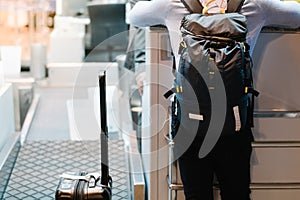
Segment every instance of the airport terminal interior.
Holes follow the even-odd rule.
[[[137,73],[124,65],[129,51],[130,27],[125,17],[131,7],[126,0],[0,0],[0,199],[12,200],[17,199],[27,200],[34,199],[55,199],[56,191],[63,174],[84,172],[101,174],[101,131],[99,75],[106,73],[106,95],[108,142],[108,162],[109,174],[112,178],[112,200],[184,200],[183,189],[177,162],[173,160],[173,141],[170,135],[170,102],[162,95],[172,87],[174,77],[172,73],[173,59],[167,29],[161,26],[145,28],[146,52],[144,89],[141,97],[136,81]],[[300,197],[300,73],[299,43],[300,39],[300,29],[291,29],[263,27],[253,54],[255,87],[261,92],[256,104],[254,116],[255,121],[251,173],[251,194],[253,200],[294,200]],[[214,188],[215,199],[221,200],[217,183]]]

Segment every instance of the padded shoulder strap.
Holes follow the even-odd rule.
[[[190,13],[202,13],[203,7],[201,4],[199,0],[181,0],[181,1]]]
[[[228,0],[227,7],[227,12],[230,13],[235,12],[239,12],[245,0]]]
[[[191,14],[192,13],[202,13],[203,7],[199,0],[181,0],[181,1]],[[228,0],[227,8],[227,12],[229,13],[234,12],[239,12],[244,2],[244,0]]]

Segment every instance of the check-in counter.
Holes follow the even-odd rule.
[[[13,87],[11,83],[4,83],[0,88],[0,145],[0,181],[3,186],[7,183],[9,174],[12,169],[14,161],[20,145],[20,134],[15,131],[14,108]],[[0,186],[0,199],[4,188]]]
[[[300,80],[300,67],[299,65],[300,61],[298,44],[300,40],[300,29],[295,30],[266,27],[261,32],[253,53],[254,67],[253,73],[254,77],[255,87],[261,92],[256,104],[255,125],[253,132],[255,137],[252,169],[252,195],[255,200],[269,199],[276,200],[282,199],[291,200],[300,195],[300,161],[299,157],[300,153]]]
[[[251,171],[251,183],[252,199],[257,200],[282,200],[280,199],[292,200],[296,198],[300,195],[300,156],[300,96],[299,92],[300,88],[300,69],[299,65],[300,61],[299,53],[297,44],[300,42],[300,29],[286,29],[269,27],[265,27],[262,31],[259,37],[253,53],[253,57],[254,65],[253,72],[255,88],[261,92],[257,99],[255,109],[255,121],[253,130],[254,138]]]
[[[21,131],[24,122],[28,111],[33,101],[34,97],[34,78],[31,77],[26,75],[21,75],[14,77],[6,78],[6,82],[11,83],[12,85],[13,92],[14,106],[15,128],[16,131]]]
[[[0,89],[0,128],[1,126],[0,133],[1,138],[0,143],[0,153],[3,148],[9,139],[12,138],[15,132],[14,114],[13,97],[13,93],[12,84],[5,83]]]
[[[168,33],[165,28],[155,27],[147,28],[146,35],[146,79],[144,82],[144,86],[142,100],[142,108],[143,112],[142,117],[142,156],[148,195],[148,199],[164,200],[168,199],[168,187],[166,178],[168,175],[168,144],[164,137],[168,132],[168,128],[167,123],[169,100],[163,99],[163,95],[167,90],[171,88],[174,76],[172,74],[172,61],[168,37]]]

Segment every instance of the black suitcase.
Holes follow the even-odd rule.
[[[112,180],[109,175],[108,158],[108,136],[106,106],[106,77],[105,72],[99,76],[100,100],[101,129],[101,173],[88,173],[83,171],[74,173],[64,173],[61,177],[55,195],[55,199],[60,200],[84,200],[89,199],[96,200],[110,200],[112,195]]]

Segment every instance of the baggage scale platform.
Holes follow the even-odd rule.
[[[72,139],[72,127],[70,127],[68,101],[73,98],[73,87],[61,86],[50,86],[42,81],[35,85],[33,102],[34,106],[31,106],[26,117],[23,127],[27,128],[25,136],[21,135],[15,144],[5,163],[0,171],[0,199],[11,200],[28,200],[35,199],[40,200],[55,199],[55,193],[61,174],[65,172],[75,172],[79,171],[96,172],[100,172],[100,142],[95,136],[95,139],[75,140]],[[128,151],[124,141],[117,130],[109,132],[109,173],[113,180],[112,191],[112,200],[124,200],[131,199],[133,194],[131,183],[128,171]],[[119,106],[125,111],[119,113],[127,113],[127,106]],[[87,103],[83,105],[88,105],[90,99],[84,99]],[[133,122],[123,123],[128,126]],[[128,101],[126,98],[124,102],[127,105]],[[117,103],[123,103],[122,99]],[[143,196],[142,192],[138,193]],[[141,188],[141,185],[136,186]]]
[[[61,174],[68,171],[74,172],[83,170],[89,172],[100,172],[100,142],[96,141],[26,141],[21,148],[5,192],[3,198],[6,200],[20,199],[25,200],[35,199],[46,200],[55,199],[55,191]],[[109,139],[109,156],[110,174],[113,180],[112,200],[128,199],[126,169],[123,140],[118,139]]]

